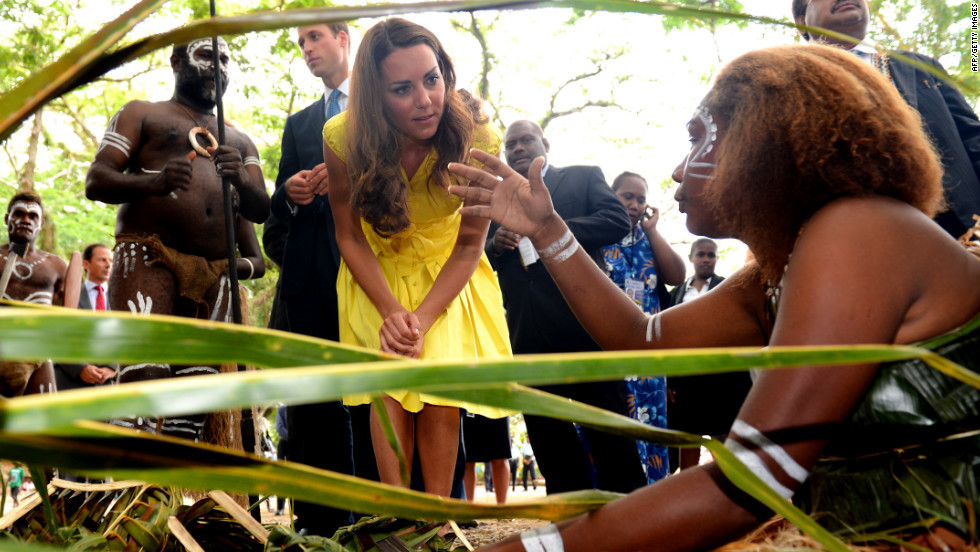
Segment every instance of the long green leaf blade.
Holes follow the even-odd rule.
[[[105,52],[116,43],[137,24],[166,2],[166,0],[141,0],[135,6],[82,42],[62,57],[26,79],[19,85],[0,98],[0,141],[4,140],[12,133],[16,126],[45,103],[67,91],[66,84],[71,83],[98,61]]]
[[[63,392],[55,395],[31,395],[0,402],[0,430],[22,432],[39,430],[67,425],[80,417],[103,419],[132,415],[171,416],[281,402],[295,404],[340,399],[343,395],[365,393],[374,394],[391,389],[411,389],[428,392],[454,392],[469,387],[518,381],[527,384],[606,380],[651,370],[650,366],[667,375],[705,373],[764,366],[788,365],[861,363],[921,355],[915,348],[874,347],[852,351],[847,359],[845,349],[812,348],[787,351],[756,351],[739,356],[728,352],[712,355],[704,350],[694,351],[599,353],[572,355],[545,355],[482,363],[392,361],[231,373],[189,378],[178,378]]]
[[[69,471],[100,477],[112,476],[118,479],[132,479],[167,485],[208,490],[215,489],[264,495],[277,494],[328,505],[342,504],[356,511],[386,513],[402,517],[440,519],[510,518],[517,517],[558,520],[588,512],[620,496],[619,494],[594,491],[570,493],[518,505],[483,505],[439,497],[288,462],[271,462],[255,456],[183,440],[155,436],[126,429],[84,421],[73,429],[77,436],[45,434],[23,435],[0,433],[0,446],[6,456],[58,466]]]

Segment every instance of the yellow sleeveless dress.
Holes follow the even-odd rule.
[[[454,247],[461,221],[459,198],[435,187],[430,189],[426,181],[438,156],[433,148],[410,181],[402,168],[402,176],[408,183],[408,202],[412,224],[405,230],[389,238],[380,237],[367,222],[361,221],[362,230],[377,258],[390,290],[407,310],[414,311],[426,296]],[[424,337],[421,359],[508,358],[512,355],[499,284],[484,252],[474,273],[458,295],[435,321]],[[337,281],[340,341],[375,349],[380,349],[379,331],[384,320],[342,260]],[[408,411],[419,412],[425,404],[460,407],[489,418],[499,418],[513,413],[502,409],[449,400],[419,392],[399,390],[386,392]],[[323,130],[324,141],[345,164],[346,115],[345,111],[327,122]],[[485,132],[476,131],[473,146],[493,154],[499,153],[500,137],[489,126]],[[344,404],[355,405],[371,402],[368,394],[344,396]]]

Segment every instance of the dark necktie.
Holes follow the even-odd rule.
[[[340,93],[339,89],[334,89],[330,95],[328,99],[327,106],[327,113],[326,117],[328,121],[333,117],[341,112],[341,109],[339,103]]]
[[[105,311],[106,309],[105,295],[103,289],[102,285],[96,285],[97,292],[97,296],[95,306],[95,311]]]

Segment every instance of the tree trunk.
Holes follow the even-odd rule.
[[[39,108],[35,113],[29,140],[28,159],[24,167],[23,172],[19,180],[19,192],[34,191],[34,177],[38,150],[38,146],[43,126],[42,119],[43,108]]]

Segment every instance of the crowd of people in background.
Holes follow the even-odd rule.
[[[933,59],[904,51],[901,59],[864,44],[869,14],[865,0],[792,0],[792,13],[798,24],[842,33],[860,43],[803,32],[808,44],[745,54],[723,70],[687,125],[693,148],[672,175],[679,185],[674,197],[696,239],[686,262],[658,230],[660,207],[648,204],[649,187],[643,175],[625,171],[608,183],[600,166],[554,166],[546,132],[533,120],[510,121],[502,135],[488,120],[478,97],[458,88],[452,59],[429,29],[401,18],[388,18],[368,29],[352,62],[350,29],[343,22],[299,27],[296,40],[308,68],[324,85],[323,97],[286,119],[274,192],[268,194],[256,145],[239,127],[220,128],[211,111],[228,83],[229,45],[207,39],[174,46],[170,59],[176,83],[170,100],[128,102],[110,121],[84,184],[88,198],[118,205],[115,244],[92,243],[80,257],[86,278],[72,281],[69,263],[36,247],[45,209],[37,193],[17,193],[6,206],[7,243],[0,246],[2,298],[89,310],[233,320],[225,219],[231,217],[238,254],[231,268],[239,280],[263,277],[266,256],[281,268],[268,327],[420,359],[474,359],[623,349],[920,342],[976,371],[980,266],[954,239],[969,231],[980,208],[980,121],[958,91],[904,58],[942,69]],[[542,479],[548,494],[596,488],[628,495],[587,516],[515,537],[493,550],[619,550],[711,548],[742,536],[773,513],[734,486],[696,449],[670,449],[544,416],[524,415],[526,434],[511,434],[511,411],[394,389],[383,396],[383,413],[364,395],[331,402],[281,406],[277,411],[278,458],[448,497],[475,499],[476,465],[484,462],[486,488],[501,505],[518,486],[535,491]],[[651,371],[618,381],[540,385],[537,389],[634,418],[651,426],[716,437],[777,493],[827,515],[822,524],[888,531],[940,506],[897,497],[884,474],[915,462],[901,452],[912,446],[980,478],[974,459],[980,450],[980,391],[910,362],[840,368],[817,366],[785,371],[664,378]],[[60,364],[41,362],[0,362],[0,395],[5,397],[217,373],[218,366]],[[947,508],[917,545],[969,546],[968,512],[980,507],[975,487],[954,479],[941,491],[966,504]],[[203,405],[201,415],[112,420],[122,426],[213,443]],[[298,530],[329,536],[362,514],[300,501],[292,506]],[[715,273],[719,245],[712,238],[742,240],[755,257],[728,279]],[[944,479],[945,470],[915,464],[899,485]],[[381,424],[388,419],[412,469],[407,478]],[[7,476],[15,507],[25,471],[15,465]],[[235,189],[235,210],[226,213],[220,190],[223,179]],[[912,419],[886,398],[898,393],[918,409]],[[861,494],[889,495],[888,508],[868,505]],[[847,481],[871,481],[846,494]],[[261,247],[253,223],[264,223]],[[623,515],[642,521],[622,526]]]

